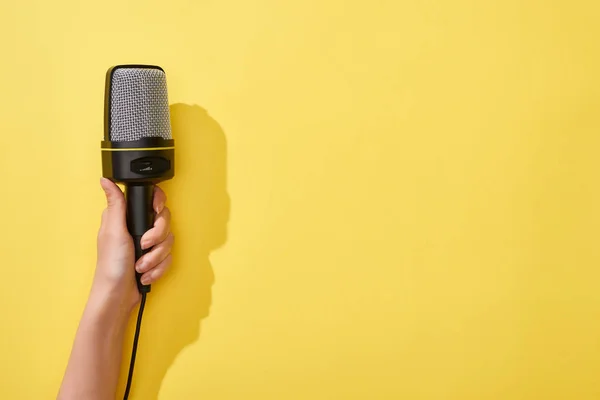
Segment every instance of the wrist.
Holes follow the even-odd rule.
[[[130,314],[138,302],[139,295],[132,296],[132,291],[116,286],[94,280],[86,307],[87,309],[101,317],[105,316],[109,318],[128,319]]]

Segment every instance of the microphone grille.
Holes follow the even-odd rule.
[[[156,68],[132,67],[116,68],[112,74],[110,89],[110,106],[109,139],[116,142],[133,141],[151,137],[160,137],[167,140],[172,138],[171,131],[168,97],[165,72]]]

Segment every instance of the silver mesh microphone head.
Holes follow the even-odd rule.
[[[132,67],[120,67],[113,71],[110,86],[110,105],[109,140],[114,142],[133,141],[151,137],[159,137],[167,140],[172,139],[166,79],[165,73],[161,70],[156,68]]]

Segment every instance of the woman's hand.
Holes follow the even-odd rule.
[[[107,207],[103,212],[101,225],[99,230],[97,244],[97,263],[92,292],[104,297],[108,295],[118,297],[121,303],[130,310],[139,302],[140,298],[136,282],[134,269],[143,274],[141,280],[143,284],[152,284],[162,276],[171,264],[171,257],[170,253],[173,242],[173,236],[170,230],[170,210],[165,206],[166,200],[166,194],[156,185],[153,205],[156,215],[154,226],[142,236],[141,243],[143,249],[152,248],[135,263],[133,241],[127,229],[126,218],[126,201],[123,193],[117,185],[108,179],[102,178],[100,183],[106,195]]]
[[[118,381],[124,332],[131,311],[141,298],[135,279],[133,239],[128,232],[126,224],[126,203],[123,193],[115,183],[103,178],[101,184],[107,198],[107,206],[102,215],[102,220],[97,242],[97,265],[91,292],[80,322],[69,361],[58,397],[60,400],[83,399],[95,400],[114,398]],[[154,226],[142,238],[142,247],[152,249],[141,258],[136,266],[142,274],[142,281],[149,284],[155,282],[171,264],[170,250],[173,243],[173,237],[170,231],[170,210],[165,207],[166,197],[163,191],[157,187],[154,194],[154,208],[156,215]]]

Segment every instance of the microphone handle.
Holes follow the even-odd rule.
[[[147,253],[150,249],[142,250],[140,241],[144,233],[153,227],[154,223],[155,215],[153,207],[154,185],[149,183],[138,183],[134,184],[130,183],[125,185],[125,195],[127,206],[127,224],[128,230],[132,237],[134,245],[136,262],[143,255]],[[136,280],[140,293],[148,293],[151,289],[151,285],[143,285],[140,280],[142,274],[135,271]]]

